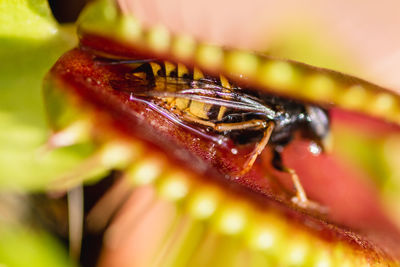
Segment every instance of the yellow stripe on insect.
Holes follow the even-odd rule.
[[[223,117],[227,109],[225,106],[221,106],[217,117],[218,120],[222,120]]]
[[[132,75],[142,80],[146,80],[147,78],[147,74],[144,72],[134,72],[136,73],[132,73]]]
[[[183,77],[184,75],[188,75],[189,73],[189,71],[186,66],[180,63],[178,63],[178,77]]]
[[[190,102],[190,100],[186,98],[176,98],[174,103],[177,109],[182,110],[184,110],[189,107],[188,106]],[[189,74],[189,71],[186,66],[180,63],[179,62],[177,67],[178,71],[178,77],[182,77]]]
[[[150,62],[150,66],[151,66],[154,77],[158,76],[158,72],[161,70],[161,66],[157,63],[153,62]]]
[[[225,88],[231,89],[231,86],[228,80],[225,76],[221,75],[220,74],[220,79],[221,85]]]
[[[194,67],[193,74],[193,80],[199,80],[204,78],[204,76],[202,72],[196,67]]]
[[[172,72],[176,71],[176,65],[170,62],[166,61],[164,63],[165,67],[166,77],[170,77]]]
[[[210,104],[205,104],[201,102],[196,101],[192,101],[189,108],[190,113],[195,116],[204,119],[208,119],[208,115],[207,114],[210,109],[211,109],[212,105]]]
[[[186,109],[188,107],[190,100],[185,98],[176,98],[175,101],[175,105],[177,109],[182,110]]]
[[[221,84],[224,88],[231,89],[231,86],[228,80],[225,76],[221,75],[220,76],[220,80]],[[227,109],[225,106],[221,106],[217,117],[218,120],[222,120],[223,117]],[[229,92],[229,90],[224,90],[224,92]]]
[[[166,84],[173,83],[177,82],[176,81],[176,77],[171,77],[172,72],[176,72],[177,66],[174,64],[168,61],[164,61],[165,71],[166,76],[165,79]],[[167,91],[175,92],[176,88],[172,86],[168,86],[166,87]],[[168,97],[167,101],[170,102],[174,99]]]

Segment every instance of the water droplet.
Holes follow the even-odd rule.
[[[315,155],[319,155],[322,151],[321,147],[317,144],[315,142],[311,142],[308,148],[308,149],[311,153]]]

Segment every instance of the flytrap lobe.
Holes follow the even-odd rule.
[[[110,170],[117,170],[122,180],[111,188],[87,214],[86,222],[90,231],[105,231],[99,265],[108,266],[116,260],[116,248],[130,255],[125,261],[120,258],[120,265],[159,266],[194,266],[215,265],[262,266],[269,265],[291,266],[396,265],[400,256],[398,249],[400,234],[383,212],[375,193],[353,177],[357,172],[347,172],[326,148],[335,116],[330,115],[332,107],[348,110],[379,119],[366,118],[395,133],[399,131],[399,96],[370,83],[332,71],[315,68],[301,63],[273,59],[244,51],[230,50],[196,42],[188,37],[174,36],[162,28],[145,29],[131,16],[121,14],[111,1],[97,1],[84,11],[79,22],[80,47],[67,53],[56,63],[45,80],[44,92],[49,120],[55,132],[48,145],[52,147],[82,144],[89,144],[96,148],[81,167],[68,173],[49,187],[53,190],[67,190],[79,184],[106,176]],[[350,205],[330,188],[343,188],[354,197]]]
[[[213,45],[199,42],[186,35],[173,35],[161,26],[146,28],[132,15],[122,14],[112,2],[105,0],[100,2],[91,9],[86,9],[80,19],[80,26],[81,46],[89,47],[98,54],[114,58],[153,58],[178,61],[189,66],[195,65],[205,72],[216,75],[223,74],[232,79],[239,85],[246,87],[254,86],[258,90],[279,94],[329,107],[335,106],[379,118],[389,122],[400,124],[400,98],[399,94],[358,78],[326,69],[314,67],[306,64],[289,60],[281,60],[243,50],[227,49]],[[101,37],[106,38],[112,36],[106,46],[102,46]]]

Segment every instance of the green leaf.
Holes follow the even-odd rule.
[[[11,266],[15,267],[32,266],[30,267],[38,266],[43,267],[47,266],[51,267],[56,266],[62,267],[70,266],[74,266],[70,259],[68,259],[68,255],[58,242],[48,234],[42,231],[30,229],[26,227],[6,224],[7,223],[0,223],[0,266]]]
[[[49,131],[45,116],[41,89],[43,77],[61,54],[76,44],[75,30],[71,31],[72,26],[60,27],[51,15],[47,2],[43,0],[1,0],[0,5],[0,133],[0,190],[8,189],[39,190],[44,189],[51,180],[77,165],[91,153],[91,147],[69,148],[61,149],[50,152],[44,152],[42,148],[49,135]]]

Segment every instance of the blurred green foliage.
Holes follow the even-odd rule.
[[[0,223],[0,266],[25,267],[27,266],[34,267],[38,266],[43,267],[55,267],[74,266],[67,254],[60,244],[59,244],[48,234],[42,231],[37,231],[21,226]]]
[[[41,89],[44,76],[60,55],[76,44],[75,30],[70,26],[60,27],[53,18],[45,0],[10,0],[0,2],[0,129],[0,190],[42,190],[47,184],[65,171],[74,167],[83,159],[87,157],[87,153],[81,149],[65,148],[49,152],[42,149],[50,133],[48,128],[44,111]]]
[[[87,155],[81,151],[67,148],[51,152],[45,152],[41,149],[49,134],[44,112],[41,90],[43,77],[51,66],[62,53],[76,44],[75,34],[68,33],[68,28],[60,28],[53,18],[45,0],[1,0],[0,5],[0,155],[0,191],[18,191],[43,190],[50,180],[55,178],[63,171],[79,163]],[[42,230],[32,228],[21,222],[10,222],[10,212],[14,212],[18,209],[7,207],[7,203],[0,203],[0,266],[73,266],[65,249],[50,235]]]

